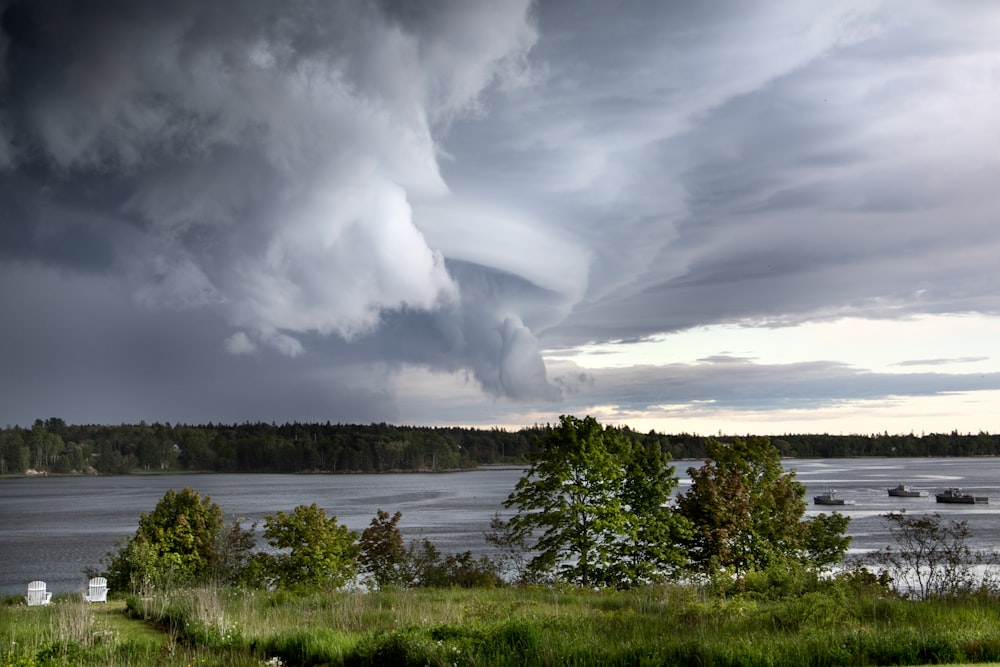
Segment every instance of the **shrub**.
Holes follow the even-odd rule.
[[[871,555],[869,561],[894,582],[897,592],[903,595],[920,598],[965,595],[990,587],[992,583],[988,576],[977,572],[976,566],[995,564],[995,557],[984,552],[972,550],[967,543],[970,533],[967,522],[954,520],[945,522],[939,513],[919,516],[908,516],[903,512],[893,512],[883,516],[889,524],[889,531],[897,546],[887,546]]]
[[[262,554],[263,569],[270,583],[279,588],[313,587],[328,588],[339,588],[354,578],[357,570],[357,558],[360,551],[357,541],[357,533],[338,523],[336,516],[327,517],[325,511],[314,503],[308,506],[304,505],[297,506],[291,513],[279,512],[275,515],[266,517],[264,535],[269,544],[282,552],[275,555]]]
[[[135,534],[118,542],[118,552],[106,554],[107,576],[111,590],[126,591],[147,594],[151,589],[167,582],[188,583],[207,581],[213,577],[219,558],[217,547],[224,525],[222,509],[207,496],[203,497],[190,488],[184,488],[180,493],[169,489],[151,512],[142,514]]]
[[[363,570],[369,574],[377,587],[382,588],[405,585],[408,579],[406,569],[407,554],[402,535],[397,526],[402,514],[398,511],[390,518],[389,513],[379,509],[369,526],[361,533],[359,561]]]

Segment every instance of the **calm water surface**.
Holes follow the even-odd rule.
[[[315,502],[352,530],[364,530],[378,509],[403,512],[400,527],[407,540],[428,537],[444,554],[470,550],[477,554],[490,552],[482,535],[523,472],[509,469],[436,474],[326,475],[193,475],[0,479],[0,595],[23,593],[29,580],[42,579],[57,593],[82,590],[85,567],[99,567],[102,555],[114,548],[114,541],[135,531],[140,513],[150,511],[167,490],[188,486],[211,497],[227,513],[260,523],[265,515]],[[833,488],[857,504],[836,509],[852,517],[850,529],[854,550],[878,549],[889,542],[881,514],[904,508],[911,512],[933,512],[969,522],[976,548],[991,548],[1000,541],[1000,458],[966,459],[803,459],[786,461],[786,467],[796,469],[797,479],[809,487],[809,514],[832,510],[811,505],[811,496]],[[991,496],[990,505],[954,506],[935,504],[933,492],[947,486],[960,486],[977,495]],[[901,482],[932,492],[928,498],[889,498],[885,489]],[[688,486],[685,470],[695,462],[676,462],[683,492]]]

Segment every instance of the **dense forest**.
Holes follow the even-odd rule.
[[[320,423],[261,423],[189,425],[154,424],[116,425],[71,425],[58,418],[37,420],[31,428],[10,427],[0,430],[0,475],[50,473],[124,474],[149,471],[271,472],[342,472],[446,471],[491,464],[523,464],[538,438],[550,429],[549,424],[516,430],[449,427],[396,426],[383,423],[364,425]],[[787,434],[769,436],[783,457],[810,458],[873,456],[977,456],[1000,455],[1000,436],[986,433],[962,434],[954,431],[946,434],[872,435]],[[662,450],[674,459],[704,459],[706,435],[642,433],[625,428],[626,435],[637,443],[659,442]]]

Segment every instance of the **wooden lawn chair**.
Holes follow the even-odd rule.
[[[89,580],[88,588],[88,592],[84,597],[85,601],[89,603],[98,603],[96,602],[106,603],[108,590],[107,581],[105,577],[94,577]]]
[[[25,599],[27,606],[37,606],[50,604],[52,593],[46,590],[47,587],[44,581],[37,580],[29,583],[27,593]]]

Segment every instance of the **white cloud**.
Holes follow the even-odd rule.
[[[442,300],[454,297],[455,290],[440,256],[428,247],[419,231],[413,225],[404,190],[376,174],[362,173],[356,180],[334,179],[326,189],[317,188],[309,202],[289,216],[275,232],[262,255],[242,258],[236,267],[234,280],[227,290],[239,305],[234,318],[238,325],[262,328],[272,327],[299,332],[335,333],[349,340],[372,330],[379,324],[382,310],[403,308],[432,309]]]
[[[246,332],[238,331],[226,339],[224,343],[225,348],[230,354],[237,355],[243,355],[255,353],[257,349],[256,344],[249,337]]]

